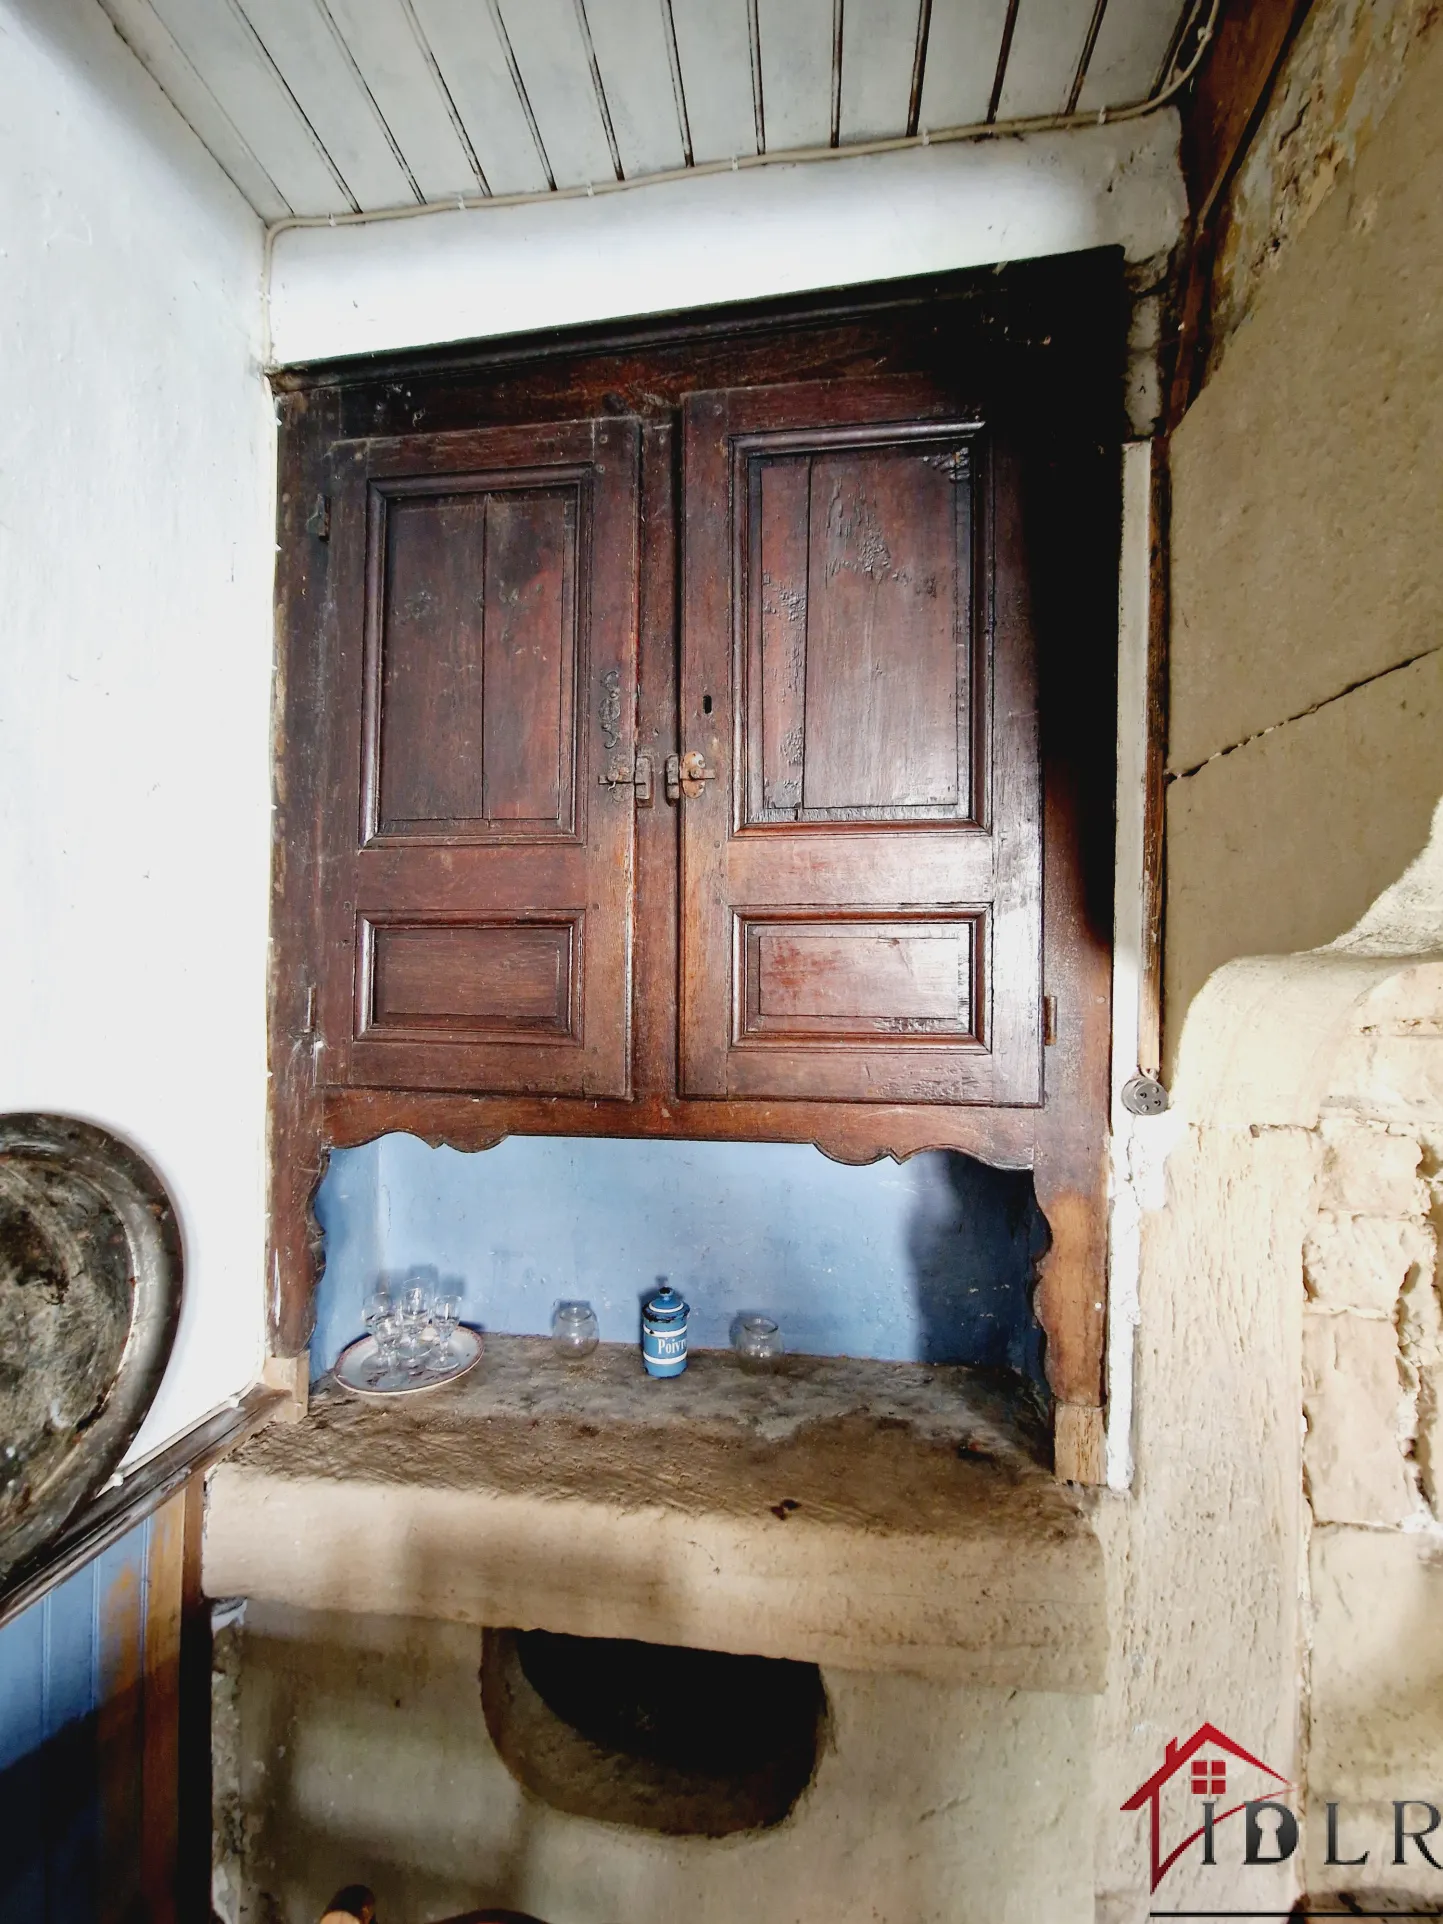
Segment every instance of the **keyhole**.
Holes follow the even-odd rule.
[[[708,694],[703,696],[702,706],[703,712],[708,715],[712,714],[713,706],[712,697]]]

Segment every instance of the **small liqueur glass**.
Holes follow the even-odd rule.
[[[564,1301],[557,1304],[553,1314],[551,1330],[554,1353],[563,1361],[573,1363],[582,1361],[596,1350],[599,1340],[598,1321],[590,1303],[582,1301]]]
[[[400,1366],[407,1377],[413,1379],[423,1374],[427,1367],[432,1339],[429,1324],[410,1322],[404,1325],[398,1346],[398,1358]]]
[[[455,1334],[458,1327],[461,1302],[460,1294],[453,1292],[442,1292],[435,1297],[432,1306],[431,1319],[436,1337],[436,1349],[433,1361],[436,1367],[446,1367],[453,1359]]]
[[[734,1319],[732,1330],[733,1346],[743,1368],[754,1371],[765,1369],[785,1352],[778,1323],[773,1319],[760,1313],[745,1313]]]
[[[435,1332],[431,1323],[431,1303],[429,1294],[423,1286],[411,1285],[403,1291],[400,1302],[400,1317],[401,1331],[397,1347],[399,1364],[409,1378],[415,1378],[424,1373],[435,1341]]]
[[[363,1320],[368,1333],[375,1337],[377,1324],[393,1311],[394,1306],[390,1291],[384,1284],[379,1284],[366,1299],[363,1308]]]
[[[377,1372],[375,1378],[375,1387],[387,1387],[401,1372],[400,1348],[404,1327],[402,1319],[394,1309],[388,1308],[368,1319],[377,1350]]]

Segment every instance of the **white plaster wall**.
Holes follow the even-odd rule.
[[[1177,242],[1185,212],[1176,115],[1171,109],[1125,124],[707,176],[604,195],[353,224],[286,229],[275,236],[270,292],[271,355],[280,364],[679,309],[1116,245],[1136,262],[1164,253]]]
[[[262,237],[259,223],[131,57],[93,0],[0,0],[0,743],[0,1110],[63,1110],[115,1128],[154,1161],[180,1208],[187,1262],[185,1307],[171,1367],[132,1456],[157,1446],[255,1379],[264,1342],[264,1011],[269,811],[273,426],[259,364]]]

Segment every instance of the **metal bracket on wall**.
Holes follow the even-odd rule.
[[[1168,1111],[1170,1100],[1167,1090],[1157,1078],[1138,1073],[1128,1079],[1121,1092],[1121,1100],[1124,1107],[1131,1114],[1142,1117],[1156,1116]]]

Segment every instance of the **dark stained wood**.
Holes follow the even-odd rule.
[[[1148,611],[1142,926],[1142,946],[1139,962],[1139,1013],[1138,1066],[1141,1073],[1157,1077],[1161,1072],[1162,1024],[1162,953],[1165,859],[1166,751],[1168,728],[1168,538],[1170,495],[1167,440],[1153,442],[1149,507],[1149,606]]]
[[[179,1909],[181,1722],[183,1688],[182,1643],[185,1602],[187,1495],[183,1488],[153,1516],[146,1579],[144,1650],[143,1758],[140,1789],[142,1807],[137,1839],[146,1924],[177,1924]]]
[[[1207,54],[1187,99],[1183,115],[1183,161],[1192,209],[1197,220],[1206,220],[1217,197],[1239,159],[1282,58],[1312,0],[1223,0]]]
[[[972,496],[951,467],[966,463],[965,444],[948,448],[933,443],[932,454],[913,444],[818,453],[807,460],[811,483],[803,529],[809,531],[804,630],[806,674],[802,745],[802,820],[858,818],[899,821],[926,807],[955,807],[966,783],[965,751],[972,725],[967,669],[971,653]]]
[[[1054,1392],[1074,1411],[1100,1405],[1107,1108],[1117,444],[1120,418],[1121,274],[1117,255],[1100,255],[284,374],[277,734],[279,764],[273,992],[273,1347],[287,1354],[304,1347],[314,1271],[309,1203],[328,1150],[399,1129],[473,1150],[518,1132],[812,1142],[844,1162],[945,1147],[1034,1172],[1054,1238],[1038,1298]],[[452,1023],[492,1019],[491,931],[505,924],[534,943],[525,1004],[502,997],[509,1018],[557,1022],[564,999],[533,965],[578,904],[555,890],[565,757],[507,754],[517,737],[487,726],[485,610],[479,688],[461,678],[453,725],[469,743],[480,715],[480,812],[473,770],[450,769],[421,816],[389,809],[384,738],[373,733],[371,847],[361,850],[360,721],[350,769],[318,758],[327,706],[319,663],[342,647],[332,575],[347,523],[341,476],[353,449],[403,442],[417,453],[511,430],[531,448],[583,421],[617,429],[638,449],[635,695],[616,687],[617,761],[653,756],[656,800],[646,808],[579,756],[573,797],[578,827],[610,804],[629,826],[637,906],[621,1018],[608,1026],[631,1069],[630,1091],[565,1095],[537,1074],[498,1094],[494,1077],[455,1064]],[[987,730],[1015,716],[975,636],[992,584],[960,566],[908,629],[896,579],[870,586],[854,563],[872,536],[840,513],[828,572],[828,514],[846,461],[865,495],[900,505],[935,550],[950,501],[958,554],[1001,553],[987,645],[1000,659],[1008,633],[1039,649],[1043,812],[1042,967],[1025,996],[1042,1106],[961,1105],[919,1073],[882,1101],[833,1076],[784,1098],[679,1093],[677,944],[682,823],[717,818],[725,838],[822,847],[851,838],[912,845],[904,886],[826,894],[809,853],[735,903],[749,914],[719,955],[745,993],[724,996],[723,1058],[740,1023],[822,1024],[798,1054],[844,1060],[877,1021],[959,1028],[987,1005],[987,937],[969,917],[1037,860],[1037,836],[1007,836],[969,871],[953,849],[987,843],[1010,797]],[[774,448],[755,473],[768,572],[790,592],[755,598],[741,632],[728,630],[727,683],[679,682],[680,418],[691,396],[800,385],[887,385],[932,399],[905,419],[968,434],[926,453],[964,457],[965,484],[882,448]],[[311,1034],[311,994],[355,970],[357,906],[395,942],[379,974],[381,1016],[435,1021],[401,1075],[356,1059],[356,998],[325,1005],[326,1034],[350,1037],[349,1058]],[[732,807],[713,781],[678,808],[661,799],[665,756],[696,747],[735,787]],[[447,875],[478,849],[511,865],[518,889],[501,916]],[[872,713],[855,656],[827,674],[828,650],[869,617],[885,629],[869,666],[897,699]],[[569,671],[542,647],[527,703],[550,718]],[[342,870],[321,861],[315,822],[351,810]],[[341,878],[366,853],[391,897],[362,899]],[[577,662],[577,708],[598,723],[610,693]],[[337,497],[330,542],[301,536],[318,493]],[[481,512],[483,546],[515,491],[498,476]],[[797,607],[822,601],[822,641],[812,661]],[[547,549],[536,477],[522,536]],[[926,1027],[890,1044],[909,1063],[935,1045]],[[353,916],[346,943],[321,943],[320,914]],[[798,544],[799,502],[821,510],[820,540]],[[1041,1050],[1041,990],[1055,1011],[1055,1042]],[[848,976],[826,944],[868,957]],[[417,929],[431,963],[402,962]],[[428,469],[431,501],[456,499]],[[482,473],[474,450],[449,472]],[[409,741],[424,746],[422,702]],[[1097,1435],[1087,1414],[1068,1433]]]
[[[184,1526],[177,1746],[179,1759],[177,1813],[179,1843],[176,1880],[178,1924],[206,1917],[210,1909],[213,1831],[211,1702],[213,1686],[212,1608],[202,1588],[202,1555],[206,1497],[205,1476],[197,1472],[184,1487]]]
[[[1223,0],[1207,55],[1183,106],[1182,156],[1192,218],[1187,260],[1177,307],[1177,324],[1165,425],[1175,427],[1200,388],[1208,359],[1210,291],[1227,188],[1262,116],[1276,76],[1311,0]]]
[[[386,503],[379,637],[379,819],[370,829],[385,836],[519,821],[571,833],[575,822],[576,640],[576,567],[581,514],[578,485],[563,488],[396,495]]]
[[[802,810],[807,741],[808,609],[808,547],[812,484],[812,461],[802,457],[754,464],[749,479],[748,514],[754,542],[748,610],[746,702],[743,719],[747,777],[744,819],[751,823],[795,819]]]
[[[272,708],[274,767],[268,1051],[270,1086],[267,1281],[268,1342],[275,1354],[296,1355],[305,1349],[311,1325],[311,1293],[322,1241],[311,1207],[325,1167],[316,1067],[318,1006],[323,951],[320,927],[321,818],[329,799],[322,751],[322,659],[332,610],[329,542],[308,531],[307,524],[330,488],[329,454],[340,428],[340,396],[333,391],[286,394],[280,404],[276,596],[277,653]]]
[[[743,921],[740,1035],[829,1036],[842,1040],[894,1035],[901,1023],[912,1033],[977,1039],[979,917],[955,913],[905,920],[883,917],[847,919],[830,916],[810,921],[787,917]]]
[[[663,1093],[621,1102],[538,1097],[511,1098],[336,1088],[325,1093],[324,1126],[327,1140],[333,1147],[355,1146],[387,1133],[402,1132],[465,1150],[484,1149],[511,1135],[560,1135],[813,1144],[838,1163],[869,1164],[889,1155],[901,1160],[924,1149],[951,1148],[1005,1168],[1027,1168],[1034,1158],[1037,1113],[1028,1109],[986,1110],[954,1105],[862,1105],[830,1102],[692,1101]]]
[[[631,767],[634,739],[638,603],[639,433],[629,420],[598,420],[519,431],[360,439],[337,447],[330,542],[336,607],[327,672],[324,723],[332,802],[326,821],[326,958],[319,995],[328,1077],[403,1087],[614,1095],[628,1093],[633,840],[631,793],[604,782],[616,762]]]
[[[746,649],[741,722],[746,773],[741,812],[742,823],[972,818],[972,489],[957,447],[864,445],[836,453],[818,436],[812,448],[780,456],[748,448],[744,474],[736,475],[737,508],[743,517],[732,573],[742,600],[737,641]]]
[[[1119,401],[1113,369],[1100,385],[1099,370],[1117,355],[1110,334],[1124,323],[1120,251],[1108,250],[991,270],[937,276],[622,323],[609,323],[385,357],[373,356],[281,371],[274,379],[282,394],[325,391],[335,396],[344,438],[576,420],[600,412],[670,423],[685,396],[698,391],[880,374],[926,374],[982,393],[1007,383],[1032,400],[1037,416],[1116,436]]]
[[[535,489],[526,495],[495,495],[488,502],[486,548],[483,567],[485,711],[481,762],[484,773],[484,813],[489,820],[567,822],[575,809],[571,785],[574,763],[578,502],[571,490],[557,496]]]
[[[678,810],[662,800],[665,757],[676,750],[678,649],[676,544],[677,540],[676,435],[671,421],[649,423],[643,436],[641,633],[636,751],[652,758],[653,803],[636,809],[636,897],[646,907],[635,923],[633,999],[633,1093],[641,1099],[675,1092],[677,1051],[676,930],[679,851]]]
[[[372,987],[366,1034],[375,1035],[425,1028],[451,1038],[520,1037],[530,1034],[575,1035],[578,1025],[575,919],[548,923],[411,927],[396,923],[375,927],[369,969]]]
[[[1032,637],[1010,576],[1027,564],[1019,546],[993,542],[994,490],[1015,486],[1019,469],[981,418],[943,383],[884,379],[701,393],[684,402],[685,593],[682,630],[682,748],[701,753],[715,777],[683,804],[682,1089],[689,1096],[1034,1103],[1041,1098],[1041,845]],[[937,995],[941,951],[950,952],[950,994]],[[951,925],[915,919],[953,904]],[[768,721],[768,698],[781,699],[781,719]],[[1007,724],[992,734],[993,703]]]
[[[1038,643],[1045,800],[1045,987],[1056,1003],[1056,1041],[1046,1049],[1046,1105],[1039,1116],[1033,1166],[1036,1194],[1052,1234],[1034,1304],[1048,1338],[1044,1367],[1059,1403],[1094,1407],[1103,1401],[1106,1312],[1108,1148],[1116,726],[1116,594],[1120,516],[1120,465],[1115,448],[1064,439],[1049,456],[1030,463],[1022,495],[1023,541],[1031,548],[1034,528],[1044,530],[1053,564],[1024,578]]]

